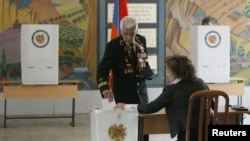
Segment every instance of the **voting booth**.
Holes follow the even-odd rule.
[[[21,67],[22,71],[21,75],[22,83],[27,85],[32,84],[42,84],[40,85],[47,84],[58,84],[58,78],[59,80],[58,71],[58,66],[59,34],[59,26],[57,25],[44,25],[38,24],[34,25],[30,24],[23,24],[21,27]]]
[[[191,26],[190,29],[190,58],[192,61],[195,67],[197,72],[197,76],[201,78],[207,83],[225,83],[230,82],[230,27],[228,26],[221,26],[213,25],[211,26]]]
[[[90,120],[91,126],[90,125],[91,131],[91,141],[136,141],[138,137],[138,113],[130,112],[121,109],[113,110],[115,109],[106,110],[96,109],[92,109],[90,116]]]

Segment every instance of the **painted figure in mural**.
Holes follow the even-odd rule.
[[[211,19],[208,15],[207,17],[203,18],[202,23],[202,25],[212,25]]]
[[[164,108],[168,114],[167,113],[167,118],[169,122],[170,132],[171,138],[174,138],[177,134],[177,141],[185,141],[187,112],[188,113],[189,98],[194,91],[202,90],[206,90],[207,86],[202,79],[198,78],[195,74],[195,68],[192,63],[187,56],[181,55],[171,55],[166,58],[165,62],[167,77],[169,83],[165,86],[162,92],[156,99],[151,102],[147,104],[141,104],[135,105],[133,104],[127,105],[124,103],[119,103],[114,107],[115,109],[120,108],[124,108],[128,110],[133,110],[133,109],[137,111],[141,114],[147,114],[154,113]],[[191,124],[191,141],[198,141],[198,135],[199,102],[194,104],[193,115],[192,114],[193,120]]]
[[[138,23],[136,19],[129,16],[125,16],[121,21],[120,25],[121,35],[107,43],[103,57],[97,68],[97,84],[103,98],[107,98],[111,101],[115,100],[116,103],[144,104],[148,102],[148,94],[146,84],[146,80],[152,79],[153,74],[148,70],[151,70],[148,63],[147,58],[146,38],[138,33],[137,35],[138,27]],[[113,86],[111,90],[109,83],[109,75],[111,69],[113,76]],[[146,134],[143,139],[148,140],[148,136]]]

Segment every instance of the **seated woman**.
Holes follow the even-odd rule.
[[[203,80],[196,77],[195,67],[193,65],[191,61],[187,56],[181,55],[173,55],[167,57],[165,61],[166,68],[166,72],[168,83],[163,89],[162,93],[154,100],[147,104],[143,104],[127,105],[124,103],[119,103],[114,107],[115,109],[120,108],[126,108],[124,109],[131,108],[137,110],[141,114],[147,114],[154,113],[164,108],[165,108],[167,114],[166,115],[169,122],[171,139],[177,135],[177,141],[185,141],[186,127],[186,123],[188,110],[189,98],[195,91],[208,89]],[[193,110],[193,121],[191,124],[191,141],[198,141],[198,127],[199,107],[199,103],[195,103],[194,107],[198,107]]]

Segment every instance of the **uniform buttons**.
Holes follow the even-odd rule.
[[[139,82],[137,82],[137,86],[139,86]]]

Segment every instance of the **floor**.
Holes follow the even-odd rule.
[[[70,126],[70,120],[72,119],[66,118],[46,118],[40,119],[42,118],[30,119],[8,119],[7,122],[7,128],[4,128],[2,124],[0,131],[0,141],[55,141],[91,141],[90,136],[90,125],[89,114],[82,114],[80,115],[76,115],[75,123],[75,127]],[[150,135],[150,141],[172,141],[175,140],[170,138],[169,134],[163,134],[159,135]],[[3,122],[3,116],[0,116],[0,122],[4,123]]]

